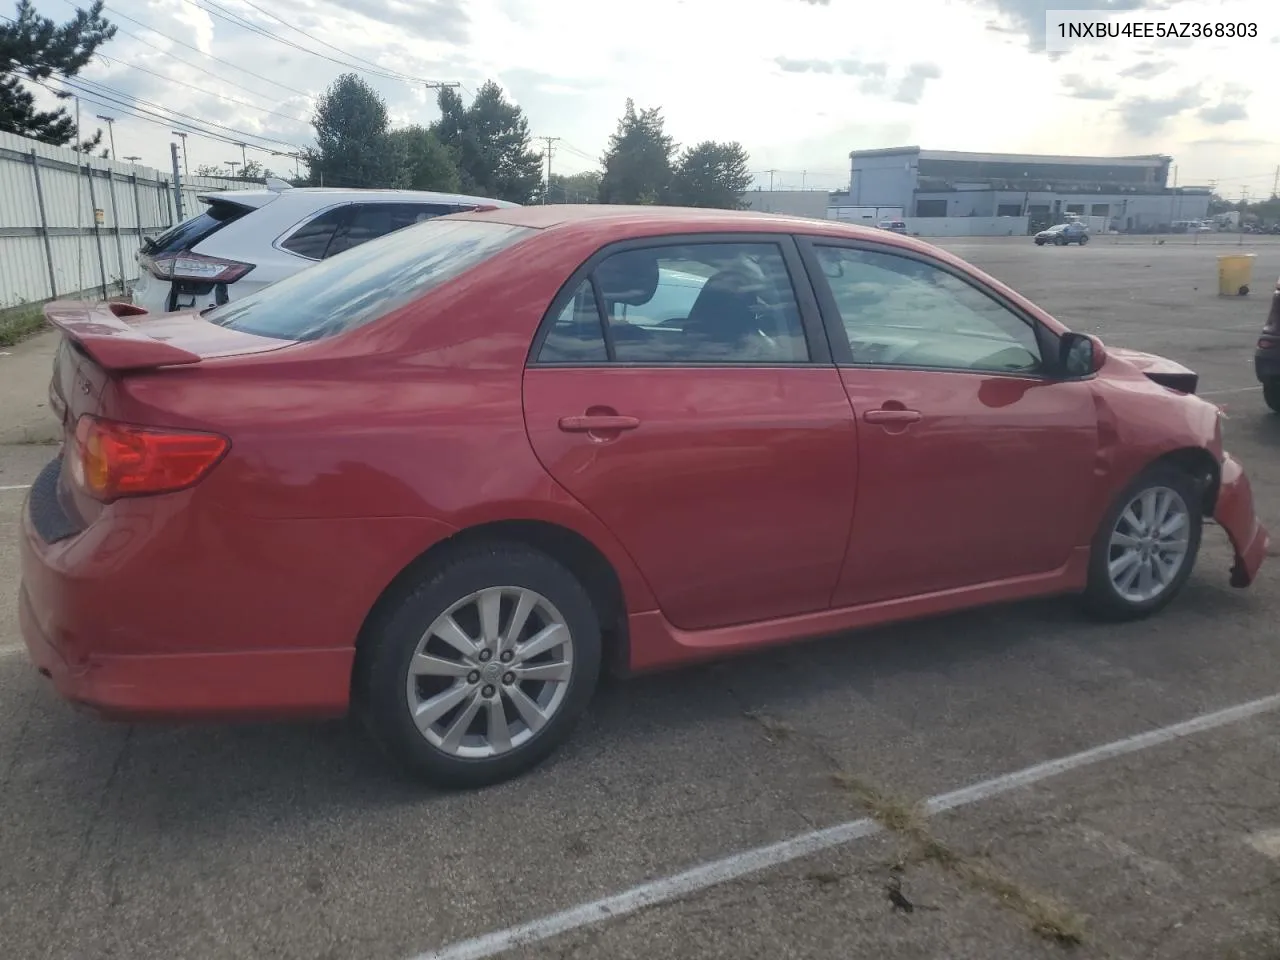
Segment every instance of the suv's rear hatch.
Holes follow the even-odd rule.
[[[232,192],[199,196],[207,206],[204,211],[181,222],[155,238],[146,238],[137,254],[140,276],[135,294],[138,301],[160,310],[160,300],[148,296],[148,288],[155,282],[166,286],[163,309],[171,311],[194,305],[197,298],[214,292],[216,303],[226,302],[225,287],[253,269],[254,265],[192,254],[195,247],[219,231],[277,198],[278,194],[273,192]]]

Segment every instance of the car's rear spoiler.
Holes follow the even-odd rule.
[[[103,369],[112,372],[153,369],[201,362],[202,356],[140,332],[123,318],[147,314],[146,309],[126,303],[92,303],[73,301],[56,301],[45,305],[44,314],[49,322],[80,347]]]

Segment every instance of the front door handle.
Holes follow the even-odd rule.
[[[579,416],[561,417],[558,422],[559,429],[564,432],[575,433],[608,433],[639,428],[640,423],[639,419],[629,416],[611,415],[585,415]]]
[[[865,411],[862,418],[868,423],[881,424],[907,424],[917,422],[922,419],[922,414],[918,411],[903,409],[887,409],[883,408]]]

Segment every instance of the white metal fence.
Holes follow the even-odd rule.
[[[0,132],[0,308],[70,296],[106,297],[123,291],[138,277],[136,255],[142,238],[159,232],[178,221],[171,173],[95,157],[10,134]],[[213,191],[253,188],[256,183],[218,178],[180,177],[184,216],[189,217],[204,209],[197,196]]]

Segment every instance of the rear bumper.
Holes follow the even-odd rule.
[[[19,599],[20,627],[31,661],[65,699],[93,709],[110,718],[124,720],[169,719],[228,719],[336,716],[345,712],[354,649],[253,651],[236,653],[106,656],[88,652],[73,662],[46,636],[36,617],[34,603],[24,580]],[[92,645],[80,637],[80,648]]]
[[[1270,541],[1269,534],[1259,521],[1255,513],[1251,485],[1240,464],[1229,455],[1224,455],[1219,492],[1213,518],[1225,529],[1235,551],[1235,563],[1231,572],[1231,586],[1246,587],[1253,582],[1266,556]]]
[[[226,556],[215,538],[199,536],[174,518],[181,505],[161,498],[119,504],[123,515],[83,530],[56,522],[61,513],[49,484],[57,482],[56,460],[40,476],[23,505],[19,538],[20,569],[19,624],[31,661],[63,697],[116,718],[222,719],[342,715],[348,706],[356,627],[341,628],[325,647],[312,644],[329,639],[319,626],[326,620],[358,623],[357,614],[316,600],[334,593],[301,578],[296,583],[249,568],[243,555]],[[253,595],[241,583],[271,582],[272,593]]]

